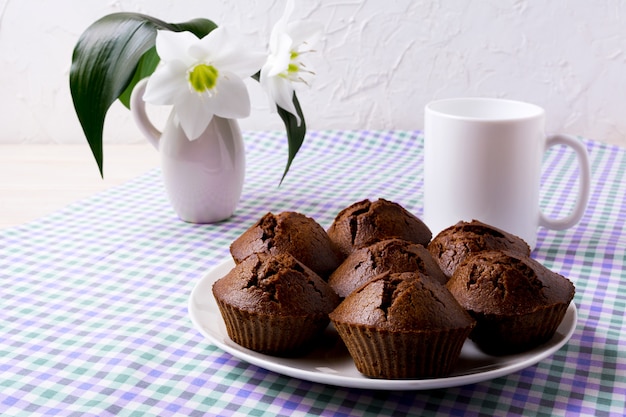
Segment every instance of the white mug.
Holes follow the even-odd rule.
[[[575,137],[560,134],[547,136],[544,131],[545,110],[536,105],[517,101],[487,98],[458,98],[434,101],[425,106],[424,145],[424,220],[434,235],[460,221],[478,220],[521,237],[534,249],[537,239],[537,228],[541,226],[557,230],[562,230],[573,226],[582,218],[588,202],[590,191],[590,167],[585,146]],[[541,212],[539,202],[542,161],[545,150],[554,145],[565,145],[571,147],[576,154],[579,166],[579,188],[576,204],[569,215],[558,219],[549,218]]]

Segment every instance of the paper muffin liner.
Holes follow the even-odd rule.
[[[501,355],[518,353],[532,349],[550,340],[554,335],[565,315],[569,304],[556,304],[528,314],[504,316],[503,315],[470,313],[476,320],[477,324],[469,337],[482,350],[486,353],[494,355]]]
[[[228,335],[232,341],[246,348],[259,352],[274,355],[290,356],[298,354],[307,343],[327,327],[329,322],[328,315],[294,316],[282,316],[249,312],[232,306],[220,300],[216,300],[225,324]]]
[[[353,359],[357,370],[366,376],[374,378],[399,379],[433,378],[449,375],[453,370],[457,362],[464,343],[471,331],[471,327],[448,330],[418,331],[412,332],[397,332],[353,324],[333,322],[336,329]]]

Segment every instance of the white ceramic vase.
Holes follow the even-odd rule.
[[[172,112],[162,132],[157,129],[148,118],[143,97],[147,79],[137,84],[131,97],[131,112],[138,127],[152,145],[160,152],[163,177],[165,189],[174,210],[183,221],[194,223],[214,223],[227,219],[234,213],[241,195],[245,173],[245,149],[240,129],[236,120],[222,118],[215,116],[200,137],[192,141],[187,138],[174,112]]]

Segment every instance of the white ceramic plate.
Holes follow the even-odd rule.
[[[295,358],[282,358],[259,353],[242,347],[228,338],[226,328],[211,290],[213,283],[231,270],[234,266],[233,260],[228,259],[209,271],[196,285],[191,293],[188,306],[191,319],[196,328],[211,342],[223,350],[242,360],[266,369],[286,375],[310,381],[345,387],[385,390],[421,390],[459,386],[488,380],[509,374],[533,365],[557,351],[570,339],[576,327],[577,313],[575,305],[571,303],[562,322],[553,338],[547,343],[532,350],[519,354],[497,357],[484,354],[469,339],[465,342],[457,365],[453,373],[448,377],[428,379],[391,380],[367,378],[358,372],[347,350],[331,325],[321,339],[320,344],[306,356]]]

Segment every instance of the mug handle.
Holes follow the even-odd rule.
[[[162,132],[157,129],[148,118],[146,110],[146,105],[142,95],[144,95],[148,78],[145,78],[138,82],[132,92],[130,100],[130,108],[133,119],[136,125],[146,138],[153,146],[155,149],[159,150],[159,144]]]
[[[555,230],[563,230],[571,227],[578,223],[583,216],[589,200],[590,194],[590,167],[588,155],[586,148],[583,143],[571,135],[555,134],[547,137],[546,142],[546,150],[551,147],[557,145],[564,145],[573,149],[576,154],[579,167],[579,186],[577,199],[573,210],[568,216],[558,219],[548,218],[540,209],[540,213],[539,225],[548,228]]]

